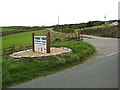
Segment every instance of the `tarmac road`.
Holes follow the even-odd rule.
[[[93,39],[89,39],[85,38],[84,41],[88,42],[95,46],[97,50],[97,51],[96,55],[91,58],[83,64],[79,65],[73,67],[60,72],[43,77],[37,78],[27,82],[21,84],[16,86],[10,87],[11,88],[118,88],[118,39],[109,38],[105,38],[89,36],[90,37]]]

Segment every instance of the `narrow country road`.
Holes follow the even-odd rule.
[[[84,41],[85,41],[95,46],[97,50],[97,51],[96,55],[92,57],[87,61],[84,64],[78,65],[60,72],[43,77],[40,77],[27,82],[21,84],[16,86],[10,87],[11,88],[118,88],[118,53],[118,39],[108,38],[104,38],[100,37],[88,36],[92,38],[90,39],[85,38]]]

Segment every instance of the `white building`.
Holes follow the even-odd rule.
[[[116,22],[109,23],[106,25],[111,26],[117,26],[118,24],[117,20]]]

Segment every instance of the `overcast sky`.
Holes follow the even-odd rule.
[[[58,23],[58,21],[57,19],[59,15],[59,23],[61,24],[78,23],[90,21],[101,20],[105,20],[104,17],[105,13],[106,15],[106,20],[113,20],[118,19],[118,3],[120,0],[0,0],[0,12],[1,10],[0,19],[0,26],[33,26],[50,25],[54,25]]]

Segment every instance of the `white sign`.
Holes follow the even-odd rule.
[[[37,53],[38,52],[46,53],[46,48],[47,50],[46,43],[46,36],[34,36],[34,49]]]

